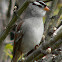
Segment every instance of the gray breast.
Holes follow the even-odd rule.
[[[35,20],[33,20],[31,19],[31,21],[29,21],[29,19],[27,19],[27,21],[24,23],[23,27],[24,28],[23,31],[26,31],[24,32],[24,36],[21,43],[21,48],[23,53],[25,53],[29,51],[35,47],[35,45],[39,44],[41,40],[41,38],[43,34],[43,31],[44,31],[43,22],[41,22],[42,20],[41,18],[39,23],[39,19],[37,18],[37,19],[34,18]],[[36,22],[34,22],[36,20]],[[41,22],[41,23],[40,22]]]

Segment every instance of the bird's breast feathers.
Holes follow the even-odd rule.
[[[26,25],[23,30],[24,32],[24,34],[21,45],[23,49],[23,53],[25,50],[25,52],[30,50],[34,48],[35,46],[36,45],[40,43],[43,33],[44,29],[43,24],[42,22],[42,25],[37,26],[37,27],[33,25],[30,25],[30,23]],[[26,47],[26,48],[25,49],[25,47]]]

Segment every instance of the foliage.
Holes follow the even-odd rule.
[[[4,51],[8,57],[9,56],[11,58],[12,58],[12,54],[13,46],[10,44],[6,44]]]

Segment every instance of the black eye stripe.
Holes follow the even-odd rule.
[[[39,7],[43,7],[40,5],[38,5],[34,3],[31,4],[35,5]]]
[[[38,6],[39,7],[43,7],[43,8],[47,6],[44,2],[40,1],[35,1],[37,2],[32,2],[32,4]]]
[[[38,2],[41,4],[45,6],[46,6],[46,4],[42,2]]]
[[[41,5],[39,5],[33,2],[33,5],[39,6],[43,5],[44,7],[47,6],[44,2],[40,1],[35,1]]]
[[[33,3],[31,4],[35,5],[37,4]]]

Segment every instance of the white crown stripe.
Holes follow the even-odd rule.
[[[38,2],[33,2],[37,5],[42,5]]]
[[[43,8],[47,6],[44,2],[40,1],[37,1],[33,2],[33,5],[35,5],[39,7],[42,7]]]

